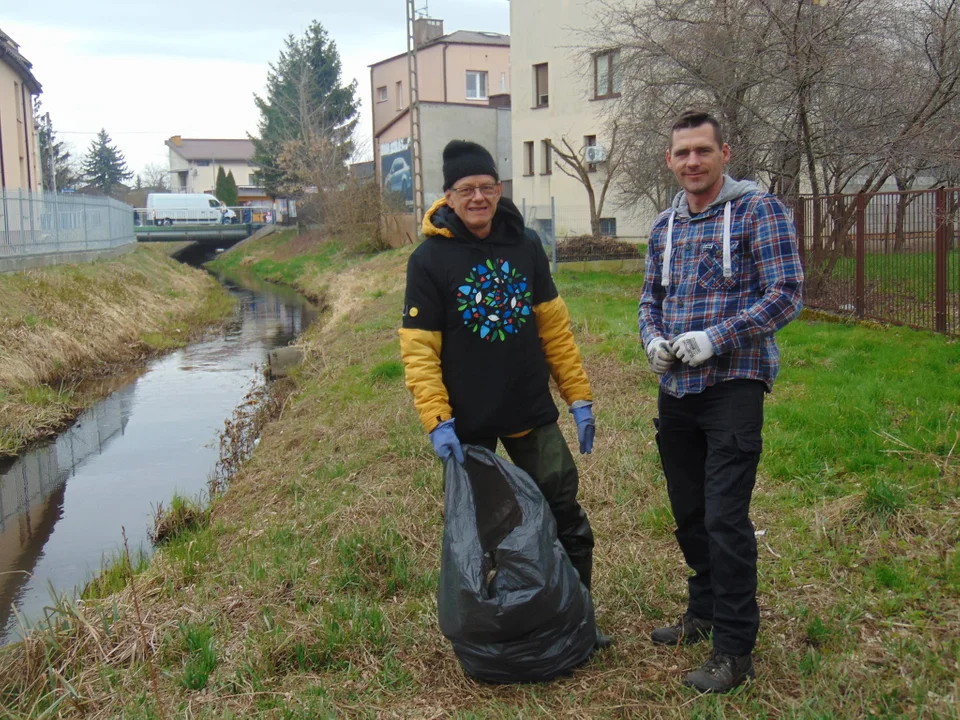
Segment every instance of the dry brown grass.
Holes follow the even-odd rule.
[[[207,274],[170,260],[157,250],[141,249],[115,260],[82,265],[53,267],[0,276],[0,436],[0,454],[16,452],[24,443],[52,432],[98,395],[84,387],[75,392],[80,381],[112,374],[160,351],[183,345],[226,314],[232,301]]]
[[[649,631],[684,607],[685,576],[653,443],[654,380],[645,367],[610,356],[596,322],[578,331],[597,398],[598,434],[595,455],[579,458],[583,501],[597,534],[595,590],[599,621],[616,643],[567,678],[542,686],[491,687],[466,680],[436,623],[435,591],[442,527],[442,478],[400,378],[373,371],[399,361],[396,337],[405,253],[391,253],[366,262],[363,268],[304,280],[330,299],[331,312],[302,339],[307,353],[294,390],[263,434],[256,451],[214,506],[212,526],[164,546],[138,581],[146,648],[133,614],[129,588],[105,602],[67,611],[59,628],[0,654],[0,699],[13,698],[34,717],[60,697],[63,717],[147,717],[157,699],[147,688],[146,652],[160,667],[160,701],[172,717],[326,717],[628,717],[663,718],[948,716],[955,711],[957,667],[948,665],[960,626],[958,603],[948,597],[929,609],[920,594],[906,598],[907,612],[881,612],[888,593],[866,586],[861,567],[908,543],[916,549],[904,562],[928,562],[957,540],[958,506],[910,509],[882,523],[864,513],[861,495],[806,507],[773,503],[779,484],[761,477],[755,520],[763,535],[760,563],[763,626],[757,656],[759,680],[746,690],[725,698],[701,698],[680,687],[682,674],[703,660],[705,648],[664,649],[648,643]],[[186,690],[180,681],[187,658],[180,628],[197,622],[214,624],[217,665],[203,691]],[[566,416],[559,421],[571,445],[576,437],[572,421]]]

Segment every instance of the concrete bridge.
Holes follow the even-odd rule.
[[[245,239],[264,227],[265,223],[246,223],[242,224],[179,224],[158,226],[154,225],[135,226],[134,230],[137,241],[162,242],[179,242],[186,241],[215,244],[225,242],[235,243]]]

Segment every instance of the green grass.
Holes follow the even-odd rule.
[[[897,254],[882,254],[870,253],[865,255],[864,270],[865,282],[872,292],[883,293],[896,293],[915,298],[932,300],[935,287],[936,254],[932,252],[920,253],[909,252]],[[960,292],[960,250],[951,250],[947,256],[947,292]],[[842,278],[853,282],[856,270],[856,262],[854,258],[840,258],[835,267],[833,273],[836,278]]]
[[[372,382],[389,382],[403,377],[404,373],[404,368],[401,362],[394,360],[390,360],[377,364],[370,372],[370,378]]]
[[[210,677],[217,665],[217,654],[214,646],[215,638],[213,626],[206,624],[190,624],[180,623],[180,629],[186,648],[186,656],[184,660],[181,681],[184,688],[194,691],[201,690],[206,686]]]
[[[80,597],[85,600],[108,597],[126,587],[132,574],[140,574],[148,567],[150,560],[150,555],[141,548],[133,555],[133,563],[131,567],[131,560],[126,553],[120,553],[101,563],[101,571],[82,589]]]
[[[150,534],[151,540],[155,545],[159,545],[182,536],[188,532],[205,529],[209,524],[211,517],[211,508],[200,499],[187,498],[175,493],[170,501],[169,507],[164,508],[162,504],[157,507],[154,520],[154,526]]]
[[[264,253],[281,248],[297,240],[297,231],[293,229],[280,231],[266,238],[254,248],[242,246],[233,251],[225,253],[206,265],[211,271],[227,273],[247,272],[273,283],[293,285],[308,272],[317,272],[332,267],[343,250],[343,245],[336,241],[330,241],[313,244],[303,251],[281,261],[268,257],[261,257]]]
[[[598,433],[593,456],[578,458],[581,496],[597,537],[594,589],[599,622],[617,643],[566,678],[544,685],[492,688],[466,681],[437,625],[436,592],[443,521],[443,477],[401,379],[396,328],[401,291],[369,292],[338,326],[314,326],[303,340],[310,356],[280,419],[266,429],[250,464],[214,504],[211,522],[187,528],[157,550],[153,566],[137,578],[151,625],[163,638],[155,656],[166,715],[194,713],[198,717],[600,717],[739,718],[956,717],[955,698],[960,636],[960,541],[956,533],[958,482],[955,447],[960,431],[956,344],[943,337],[903,330],[798,320],[780,334],[783,370],[766,403],[765,446],[752,512],[759,535],[761,624],[755,683],[727,697],[699,697],[680,686],[683,673],[704,661],[706,647],[660,648],[648,643],[649,630],[683,612],[687,582],[653,438],[656,384],[639,347],[635,317],[641,279],[635,275],[563,272],[558,277],[594,386]],[[69,681],[105,716],[150,717],[156,703],[142,659],[120,663],[103,660],[81,625],[86,653],[80,662],[37,676],[51,704]],[[2,681],[0,698],[28,718],[40,694]],[[576,433],[565,414],[559,423],[571,442]],[[120,624],[105,610],[116,643]],[[402,273],[401,259],[383,272]]]
[[[874,329],[852,325],[807,322],[802,320],[785,327],[778,337],[784,359],[780,379],[768,404],[763,469],[770,476],[785,482],[797,476],[819,476],[827,480],[869,474],[898,478],[899,485],[926,484],[935,479],[937,465],[923,460],[947,452],[956,438],[960,420],[952,411],[960,405],[960,365],[956,361],[957,346],[942,336],[898,328]],[[879,507],[896,503],[896,491],[884,485],[875,492]]]

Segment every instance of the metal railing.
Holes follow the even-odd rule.
[[[20,190],[0,190],[0,258],[20,257],[112,248],[135,242],[133,227],[133,208],[113,198],[67,193],[31,192]]]
[[[809,307],[952,335],[960,335],[960,242],[958,216],[960,208],[960,188],[869,194],[801,197],[794,209],[799,245],[806,273],[805,304]]]
[[[133,208],[135,226],[190,224],[275,224],[277,220],[277,211],[271,206],[266,207],[254,206],[233,206],[220,208],[195,207],[191,208],[182,207],[166,208]]]
[[[549,257],[553,260],[554,269],[559,263],[607,260],[641,260],[655,213],[627,213],[622,210],[615,212],[611,209],[603,212],[598,224],[598,237],[594,236],[590,210],[585,206],[571,206],[557,203],[552,198],[550,204],[542,205],[529,204],[522,198],[516,203],[524,217],[525,224],[539,234]]]

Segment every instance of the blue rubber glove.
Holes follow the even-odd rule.
[[[577,425],[580,454],[590,454],[592,451],[595,433],[595,422],[592,410],[592,403],[588,402],[577,406],[572,406],[570,410]]]
[[[462,447],[455,431],[455,418],[440,423],[429,435],[435,451],[443,462],[452,454],[460,465],[464,463],[464,455]]]

